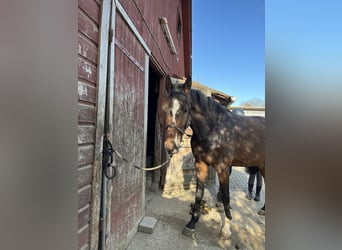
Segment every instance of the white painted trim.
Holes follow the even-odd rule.
[[[144,139],[143,158],[143,166],[146,167],[146,163],[147,145],[147,140],[148,120],[148,104],[149,96],[148,98],[149,92],[149,55],[145,53],[145,80],[144,78],[145,83],[144,85],[145,89],[144,96],[145,100],[144,105]],[[142,191],[142,199],[143,217],[145,214],[145,196],[146,180],[146,176],[147,175],[143,174]]]
[[[116,15],[115,8],[116,10],[115,2],[113,2],[112,10],[111,23],[111,27],[110,27],[113,31],[113,35],[111,44],[110,45],[110,52],[111,52],[109,60],[109,98],[108,103],[109,107],[109,125],[108,129],[109,133],[109,137],[110,141],[113,141],[113,128],[114,98],[114,94],[115,66],[115,23]]]
[[[122,16],[134,34],[144,48],[146,52],[149,56],[151,55],[151,51],[147,45],[143,38],[135,26],[133,22],[130,18],[126,11],[125,11],[123,7],[118,0],[115,0],[115,3],[117,8],[119,12]]]

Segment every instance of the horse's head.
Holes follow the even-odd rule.
[[[190,113],[190,95],[189,97],[192,82],[191,81],[191,76],[189,76],[184,84],[173,84],[169,76],[165,80],[165,86],[167,95],[164,102],[163,107],[165,114],[165,119],[166,131],[164,144],[165,148],[169,154],[173,154],[178,152],[181,145],[182,139],[186,129],[190,124],[191,120]]]

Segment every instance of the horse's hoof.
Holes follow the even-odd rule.
[[[185,227],[182,232],[182,234],[188,237],[190,237],[195,233],[195,229],[190,229],[192,228]]]
[[[265,210],[262,209],[258,211],[258,214],[261,215],[265,215]]]
[[[220,239],[225,240],[229,240],[231,237],[231,233],[225,232],[224,232],[221,230],[219,234]]]
[[[230,220],[232,220],[232,216],[229,209],[227,210],[226,211],[226,217]]]

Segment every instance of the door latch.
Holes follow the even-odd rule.
[[[113,162],[113,153],[114,151],[111,143],[108,139],[107,135],[104,136],[103,145],[103,151],[102,168],[105,176],[109,179],[113,179],[116,175],[116,167],[112,164]]]

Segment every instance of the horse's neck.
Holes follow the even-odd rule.
[[[196,92],[191,92],[190,96],[191,114],[191,127],[193,131],[193,137],[197,137],[201,140],[206,135],[210,134],[214,124],[219,120],[221,119],[220,115],[218,114],[216,118],[214,113],[210,113],[207,108],[203,109],[203,103],[201,105],[200,102],[207,102],[208,102],[208,98],[203,96],[195,91]],[[214,104],[210,103],[206,103],[206,105],[212,106]]]
[[[207,132],[209,132],[210,127],[208,123],[208,119],[201,113],[197,111],[194,109],[192,109],[191,112],[191,124],[190,126],[193,132],[193,136],[199,138],[200,140],[203,134],[207,134]]]

